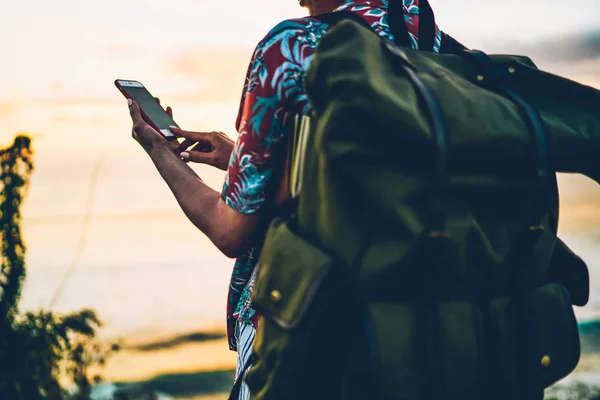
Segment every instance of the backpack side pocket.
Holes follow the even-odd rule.
[[[275,221],[269,230],[262,251],[251,305],[261,314],[252,354],[256,361],[246,377],[246,381],[255,399],[299,399],[312,398],[317,387],[321,398],[327,398],[329,392],[333,395],[336,389],[334,382],[340,382],[334,375],[340,370],[341,345],[339,336],[340,322],[336,311],[343,304],[338,284],[332,275],[334,263],[327,254],[307,241],[292,230],[287,222]]]

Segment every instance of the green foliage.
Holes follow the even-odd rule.
[[[21,236],[21,218],[20,209],[33,168],[30,137],[21,135],[16,137],[13,145],[0,151],[0,236],[1,240],[0,259],[0,399],[23,400],[60,400],[68,398],[67,392],[61,387],[60,378],[63,369],[79,389],[76,399],[81,400],[89,398],[91,383],[88,377],[88,366],[103,363],[107,352],[93,341],[97,328],[102,325],[93,310],[85,310],[62,316],[46,311],[19,313],[18,303],[26,274],[25,261],[26,249]]]
[[[33,164],[31,156],[31,139],[25,136],[18,136],[11,147],[0,151],[0,181],[2,185],[2,191],[0,195],[0,237],[2,241],[1,249],[0,282],[1,297],[0,306],[0,321],[4,321],[8,325],[14,320],[17,304],[25,277],[25,247],[22,241],[20,228],[21,216],[19,211],[23,198],[24,191],[33,168]]]

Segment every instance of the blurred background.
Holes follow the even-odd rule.
[[[121,340],[128,345],[108,362],[103,372],[108,382],[164,382],[156,387],[178,398],[224,398],[219,392],[229,384],[236,358],[224,340],[226,294],[233,261],[225,258],[186,219],[145,153],[131,138],[131,125],[126,102],[113,83],[116,78],[139,80],[166,105],[173,106],[175,120],[186,130],[221,130],[236,138],[234,124],[247,66],[256,43],[280,20],[305,15],[295,0],[161,0],[109,0],[90,2],[70,0],[0,0],[0,147],[9,144],[18,131],[33,135],[36,167],[23,211],[28,273],[20,309],[50,308],[60,313],[87,307],[96,309],[105,326],[98,333],[106,341]],[[470,47],[496,53],[527,54],[542,68],[600,89],[600,3],[596,0],[431,0],[440,28]],[[592,276],[592,298],[588,307],[576,311],[591,333],[600,317],[600,187],[580,176],[560,176],[562,203],[560,233],[567,244],[590,264]],[[600,360],[589,356],[578,371],[577,380],[600,382]],[[200,176],[220,191],[224,173],[195,165]],[[192,382],[186,392],[168,383],[174,375]],[[590,344],[588,354],[600,352]],[[193,382],[205,382],[194,389]]]

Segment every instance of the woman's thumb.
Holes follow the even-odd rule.
[[[200,163],[212,165],[211,161],[213,157],[211,153],[205,153],[194,151],[189,152],[185,151],[180,153],[180,156],[184,161],[189,162]]]

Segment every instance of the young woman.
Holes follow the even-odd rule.
[[[251,305],[255,268],[267,224],[276,215],[282,212],[280,197],[288,139],[284,125],[285,115],[308,115],[312,110],[304,91],[303,80],[319,42],[330,26],[314,18],[306,17],[282,22],[272,29],[257,46],[247,72],[237,123],[238,139],[235,144],[224,134],[216,132],[194,132],[172,129],[176,135],[186,138],[185,144],[176,148],[142,120],[137,104],[129,104],[134,125],[133,136],[147,152],[177,199],[185,214],[226,256],[237,258],[230,283],[227,310],[227,321],[230,349],[238,352],[238,374],[250,354],[259,317]],[[364,19],[378,35],[393,39],[387,20],[388,0],[300,0],[300,5],[308,9],[311,16],[342,10],[353,12]],[[186,161],[204,163],[227,171],[222,192],[218,193],[209,187],[187,166]],[[419,0],[389,0],[403,1],[405,17],[413,47],[418,49]],[[210,143],[211,151],[187,150],[188,145],[198,141],[202,147]],[[440,51],[441,33],[436,27],[435,51]],[[249,399],[248,388],[242,387],[240,399]]]

